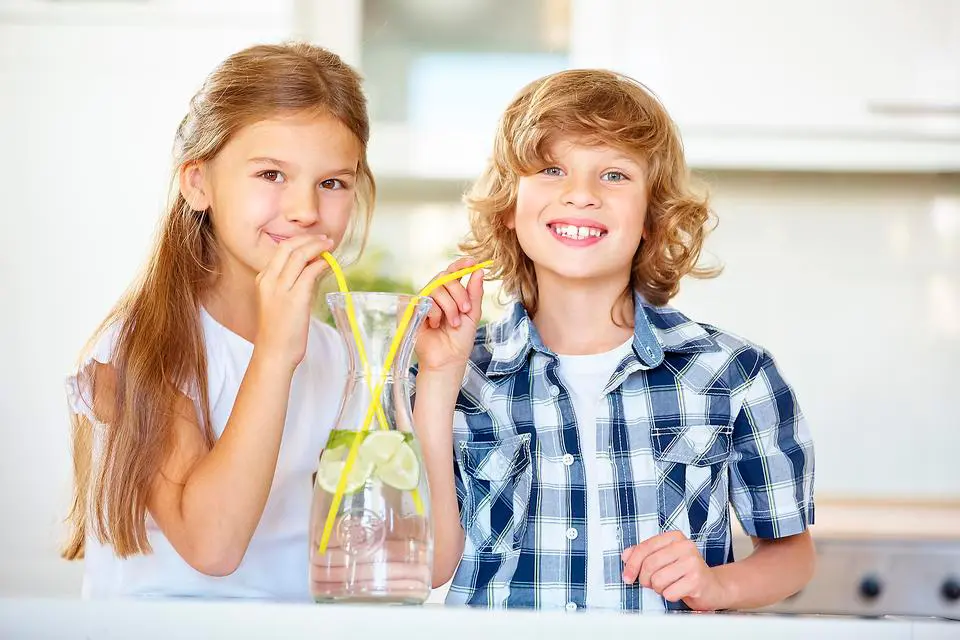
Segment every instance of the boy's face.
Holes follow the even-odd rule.
[[[600,281],[629,279],[633,258],[641,240],[647,208],[646,170],[643,163],[618,149],[606,146],[585,146],[569,139],[559,139],[547,147],[546,157],[551,159],[539,172],[519,179],[515,216],[507,225],[515,230],[522,249],[535,265],[539,279],[552,275],[564,280],[589,280]]]

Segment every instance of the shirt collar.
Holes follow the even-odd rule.
[[[635,316],[634,323],[633,352],[638,360],[639,368],[650,369],[659,366],[663,361],[666,353],[696,353],[716,350],[720,347],[713,337],[714,333],[670,306],[655,307],[647,302],[636,291],[634,295]],[[488,342],[492,355],[486,374],[491,377],[511,375],[520,370],[526,363],[531,352],[539,352],[555,358],[556,354],[544,345],[524,306],[518,302],[513,302],[504,318],[488,325]]]

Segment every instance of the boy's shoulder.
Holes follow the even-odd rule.
[[[705,388],[725,388],[730,391],[750,382],[765,363],[772,360],[772,356],[765,347],[743,336],[712,324],[692,319],[674,307],[667,305],[656,307],[645,304],[643,309],[652,330],[664,352],[664,364],[679,375],[683,374],[687,382]]]

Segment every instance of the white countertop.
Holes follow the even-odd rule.
[[[264,603],[247,601],[147,600],[86,601],[62,599],[0,598],[0,638],[22,640],[45,639],[122,640],[186,639],[197,638],[345,640],[349,638],[382,638],[386,640],[424,640],[435,637],[445,640],[505,640],[509,638],[574,638],[589,640],[603,634],[610,637],[713,640],[761,638],[771,640],[808,640],[812,638],[891,640],[957,640],[960,636],[960,622],[906,619],[902,618],[872,619],[821,616],[797,617],[780,615],[698,614],[668,614],[642,615],[613,612],[493,611],[437,606],[409,607],[335,606],[329,605]]]

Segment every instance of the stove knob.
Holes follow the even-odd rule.
[[[960,598],[960,580],[953,578],[948,578],[943,584],[941,588],[941,594],[943,598],[949,602],[957,602]]]
[[[882,593],[882,582],[875,576],[866,576],[861,582],[859,586],[859,591],[862,598],[869,600],[875,599]]]

